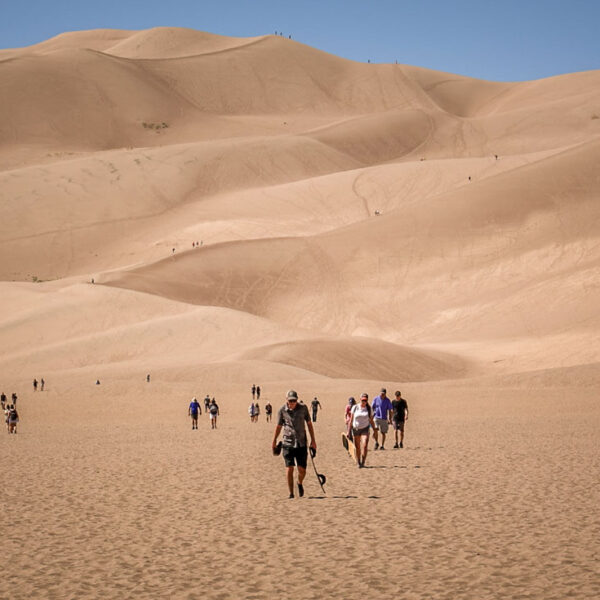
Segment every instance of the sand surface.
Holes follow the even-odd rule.
[[[600,443],[600,70],[520,83],[487,82],[410,66],[353,63],[274,35],[241,39],[172,27],[142,31],[101,30],[67,33],[32,47],[0,51],[0,317],[0,391],[19,393],[20,431],[0,438],[5,467],[0,478],[4,575],[0,580],[0,598],[474,598],[592,599],[600,596]],[[305,498],[288,500],[283,461],[270,453],[274,424],[250,423],[247,412],[253,382],[277,410],[290,387],[307,403],[316,395],[324,407],[316,424],[318,470],[328,475],[325,495],[309,469]],[[340,444],[345,400],[366,391],[375,396],[381,386],[402,390],[410,409],[405,449],[369,453],[368,469],[358,470]],[[215,432],[203,414],[198,431],[192,431],[186,406],[207,393],[216,397],[222,412]],[[32,378],[45,378],[46,390],[33,392]]]

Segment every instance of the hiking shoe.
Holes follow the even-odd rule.
[[[379,445],[378,442],[375,442],[374,449],[375,451],[379,449]]]
[[[380,448],[381,451],[385,450],[384,446],[382,445]]]
[[[402,448],[403,448],[403,444],[404,443],[400,442],[399,447]]]
[[[294,497],[294,494],[292,493],[290,493],[288,498],[291,499],[295,498]]]
[[[299,496],[302,497],[304,496],[304,489],[302,484],[298,483],[298,488]]]
[[[399,448],[399,447],[398,443],[395,443],[393,447],[395,449]]]

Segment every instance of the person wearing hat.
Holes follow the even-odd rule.
[[[345,408],[345,421],[346,427],[348,434],[348,439],[353,440],[352,434],[351,423],[351,412],[352,408],[356,403],[356,399],[352,396],[348,398],[348,403]]]
[[[193,397],[188,410],[188,416],[190,416],[192,420],[192,429],[198,429],[198,415],[201,414],[201,410],[200,405],[196,398],[197,397]]]
[[[282,452],[285,463],[287,480],[289,492],[289,498],[294,498],[294,467],[296,466],[298,471],[297,482],[298,493],[301,498],[304,494],[303,481],[305,477],[308,455],[306,429],[308,427],[311,439],[310,446],[316,453],[316,443],[313,426],[310,417],[307,406],[298,402],[297,391],[289,390],[286,395],[286,403],[279,409],[277,422],[272,443],[273,454],[278,454],[278,438],[283,428]]]
[[[407,402],[401,395],[401,391],[395,391],[395,400],[392,402],[394,414],[393,419],[393,423],[395,435],[395,443],[394,448],[403,448],[405,421],[408,420],[409,411]],[[398,432],[400,432],[400,442],[398,439]]]
[[[392,422],[393,405],[386,394],[386,388],[381,388],[379,396],[375,397],[372,404],[372,408],[374,413],[374,421],[375,425],[374,436],[375,443],[374,450],[378,450],[378,448],[385,450],[384,445],[389,426]],[[381,433],[381,445],[379,445],[378,435],[377,431]]]

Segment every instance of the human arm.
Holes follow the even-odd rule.
[[[315,438],[313,425],[310,419],[307,423],[307,424],[311,439],[310,447],[311,447],[316,450],[317,447]]]
[[[277,440],[281,431],[282,427],[279,423],[275,429],[272,444],[272,448],[275,449],[277,445]]]
[[[377,429],[374,422],[374,416],[373,418],[374,412],[374,410],[370,410],[368,414],[370,424],[374,431],[375,439],[376,441],[377,439]]]

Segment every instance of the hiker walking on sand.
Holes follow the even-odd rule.
[[[314,397],[313,401],[311,402],[312,412],[312,421],[316,423],[318,409],[321,408],[320,402],[318,401],[317,397]]]
[[[407,401],[401,397],[401,391],[395,391],[395,399],[392,403],[393,409],[393,425],[395,436],[395,443],[394,448],[403,448],[404,434],[405,422],[408,418],[409,413]],[[398,441],[398,432],[400,432],[400,441]]]
[[[376,429],[374,431],[374,439],[375,441],[374,450],[378,450],[378,448],[385,450],[384,445],[388,428],[392,421],[392,415],[393,409],[392,404],[386,393],[386,388],[381,388],[380,395],[373,399],[372,407],[374,414],[374,421]],[[381,446],[378,442],[378,430],[381,434]]]
[[[269,422],[272,420],[272,406],[269,401],[265,406],[266,421]]]
[[[356,401],[354,397],[348,397],[348,403],[345,408],[345,420],[346,428],[348,432],[348,439],[353,440],[351,425],[351,418],[352,420],[351,413],[352,407],[356,405]]]
[[[260,398],[261,393],[261,389],[260,386],[256,386],[256,399],[259,400]]]
[[[44,378],[41,378],[41,382],[40,380],[41,386],[41,391],[44,391],[45,386],[45,382]]]
[[[310,447],[316,451],[316,442],[313,427],[307,407],[303,404],[299,404],[297,392],[293,390],[289,390],[286,395],[286,404],[279,408],[277,422],[272,443],[273,454],[278,454],[279,447],[277,441],[280,433],[283,428],[282,452],[285,463],[287,480],[289,492],[289,498],[294,498],[294,467],[296,464],[298,472],[297,481],[298,493],[301,498],[304,494],[303,482],[306,472],[308,451],[305,424],[308,428],[311,438]]]
[[[254,422],[255,406],[255,404],[256,403],[252,402],[248,409],[248,413],[250,417],[251,422]]]
[[[33,386],[34,392],[37,391],[38,383],[37,379],[35,377],[33,381]]]
[[[204,399],[205,412],[209,415],[210,398],[211,397],[207,394]]]
[[[352,436],[355,444],[357,465],[360,468],[364,468],[368,451],[368,446],[370,431],[370,427],[375,427],[373,420],[371,407],[368,401],[368,394],[364,393],[361,396],[360,403],[353,406],[350,413],[351,419],[350,423]]]
[[[17,434],[17,425],[19,421],[19,416],[15,406],[11,405],[8,415],[7,421],[8,429],[8,433]]]
[[[5,410],[7,397],[6,396],[4,392],[2,392],[0,396],[0,401],[1,409],[4,410]]]
[[[215,401],[213,397],[208,410],[211,422],[211,429],[217,429],[217,418],[220,413],[219,407]]]
[[[258,422],[260,413],[260,407],[258,401],[257,401],[254,406],[254,422]]]
[[[251,389],[252,397],[253,400],[255,400],[256,390],[256,386],[254,383]]]
[[[192,429],[198,429],[198,415],[201,414],[201,408],[199,403],[195,397],[193,397],[192,401],[189,406],[188,414],[192,419]]]

